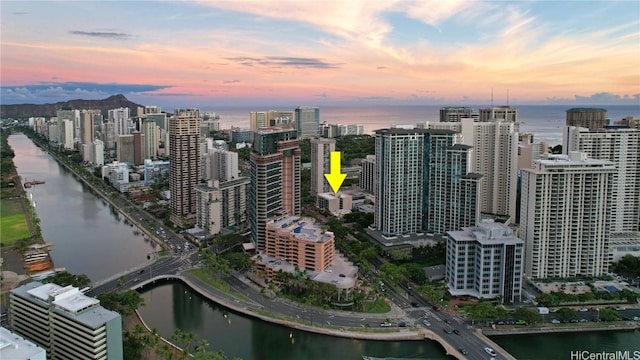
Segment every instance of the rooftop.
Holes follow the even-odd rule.
[[[0,359],[46,359],[46,350],[34,343],[11,331],[0,326]]]
[[[71,286],[64,287],[51,283],[45,284],[35,281],[11,290],[12,294],[28,300],[33,303],[43,307],[52,307],[55,312],[86,326],[94,329],[113,319],[121,317],[119,313],[108,310],[99,305],[100,301],[94,298],[84,295],[78,288]]]
[[[279,231],[288,231],[294,234],[295,237],[303,240],[315,242],[323,242],[329,239],[333,234],[332,232],[324,230],[322,227],[315,225],[315,219],[295,216],[287,216],[276,220],[272,220],[267,223],[267,227],[271,229],[276,229]]]
[[[474,240],[482,244],[492,244],[499,243],[510,244],[525,243],[515,235],[512,229],[505,225],[504,224],[491,221],[484,221],[473,227],[465,227],[461,230],[457,231],[448,231],[449,237],[457,241]]]

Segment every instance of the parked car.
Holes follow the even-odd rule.
[[[392,323],[390,322],[384,322],[379,325],[382,327],[391,327],[392,325]]]
[[[561,323],[560,320],[556,319],[555,319],[554,319],[550,321],[552,322],[550,323],[557,324]]]

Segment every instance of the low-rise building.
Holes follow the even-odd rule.
[[[46,350],[33,342],[3,327],[0,327],[0,359],[21,360],[46,360]]]

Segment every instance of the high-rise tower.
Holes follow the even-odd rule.
[[[199,183],[201,170],[200,165],[201,161],[199,144],[200,128],[199,109],[176,109],[172,117],[169,121],[170,171],[169,182],[171,194],[170,211],[170,222],[182,227],[191,222],[196,215],[196,200],[194,186]]]
[[[540,279],[547,278],[562,278],[578,276],[600,276],[608,270],[608,251],[607,244],[611,227],[612,183],[616,169],[613,163],[607,160],[588,159],[585,153],[571,152],[569,156],[563,155],[548,156],[537,161],[535,169],[522,169],[522,190],[520,236],[525,242],[525,273],[527,277]]]
[[[303,106],[299,106],[294,110],[297,132],[298,139],[301,139],[317,137],[319,135],[320,123],[319,107]]]
[[[297,136],[297,131],[292,129],[285,130],[273,128],[257,131],[254,135],[253,147],[250,156],[250,176],[251,180],[248,203],[248,219],[251,229],[251,236],[258,250],[264,249],[266,226],[268,219],[281,214],[300,215],[300,187],[301,153]]]
[[[331,189],[328,183],[325,179],[324,174],[330,172],[330,155],[332,151],[335,151],[335,146],[336,142],[334,139],[314,138],[311,142],[311,195],[315,197],[317,194],[322,193],[330,192]]]

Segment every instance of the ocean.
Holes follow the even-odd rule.
[[[320,123],[326,122],[332,124],[363,124],[366,134],[370,134],[375,130],[389,127],[393,125],[413,125],[417,123],[428,121],[439,121],[439,111],[442,106],[388,106],[354,107],[320,106]],[[510,105],[517,109],[521,133],[534,133],[534,141],[545,141],[551,146],[562,144],[562,131],[565,124],[566,109],[579,106],[563,105]],[[270,108],[233,108],[201,109],[202,112],[216,112],[220,117],[221,130],[233,127],[249,128],[249,112],[254,111],[266,111]],[[640,117],[640,106],[626,105],[618,105],[614,106],[588,106],[607,109],[607,116],[613,122],[628,116],[635,116]],[[278,107],[274,110],[293,110],[293,108]],[[464,105],[472,107],[474,111],[483,106]]]

